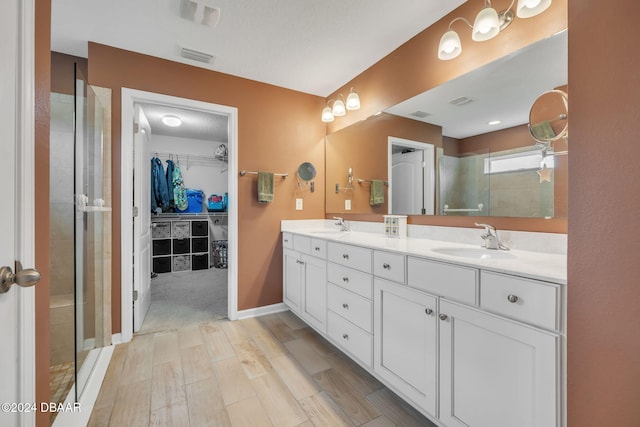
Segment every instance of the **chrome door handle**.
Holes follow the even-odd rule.
[[[439,316],[440,320],[444,321],[448,319],[448,316],[445,314],[440,314]]]
[[[511,303],[516,303],[519,299],[519,297],[515,295],[511,294],[507,296],[507,300]]]
[[[23,269],[22,264],[17,260],[15,264],[16,273],[13,273],[11,267],[6,266],[0,267],[0,293],[5,293],[10,289],[11,285],[16,284],[22,287],[29,287],[34,285],[40,281],[41,277],[40,273],[35,269]]]
[[[386,263],[384,263],[383,266],[384,269],[390,270],[391,268],[390,264]]]
[[[433,312],[433,310],[429,308],[427,308],[426,307],[425,312],[427,315],[431,315]]]

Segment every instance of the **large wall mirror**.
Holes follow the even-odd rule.
[[[528,129],[530,108],[541,93],[554,89],[567,90],[568,67],[567,30],[520,50],[387,109],[383,112],[331,134],[326,137],[326,211],[331,213],[490,216],[534,218],[567,218],[568,145],[564,140],[556,141],[552,148],[545,150],[537,146]],[[385,203],[371,204],[369,195],[371,180],[382,180],[385,184]],[[347,185],[350,169],[353,175],[353,185]]]

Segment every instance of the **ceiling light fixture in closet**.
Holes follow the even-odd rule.
[[[162,121],[166,126],[173,127],[177,127],[181,125],[182,124],[182,120],[178,117],[173,115],[166,115],[162,117]]]

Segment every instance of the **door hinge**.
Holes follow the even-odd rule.
[[[134,206],[133,209],[133,218],[137,218],[139,215],[139,211],[138,207]]]
[[[133,300],[134,302],[138,300],[139,293],[138,290],[134,290],[133,293]]]
[[[138,133],[140,127],[138,123],[134,123],[133,126],[133,131],[134,133]]]
[[[422,207],[421,212],[424,216],[426,214],[426,210],[427,209],[423,208]]]
[[[426,167],[426,163],[424,160],[422,163],[422,167],[425,168]]]

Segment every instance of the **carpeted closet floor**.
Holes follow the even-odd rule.
[[[213,269],[161,274],[151,280],[151,304],[148,313],[138,334],[143,334],[180,328],[190,324],[219,319],[227,317],[227,269]]]

